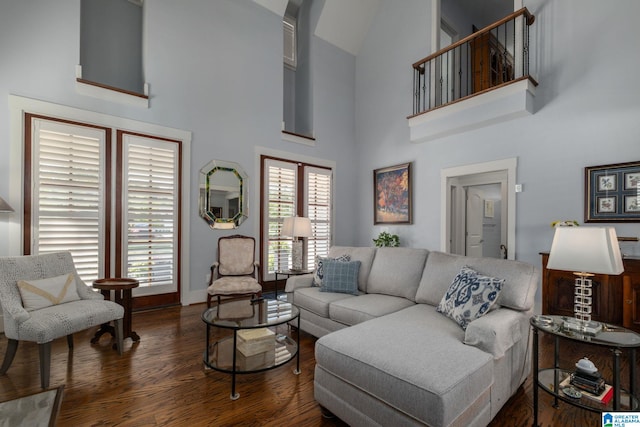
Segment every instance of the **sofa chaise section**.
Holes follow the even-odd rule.
[[[421,304],[324,336],[318,340],[316,345],[315,398],[349,425],[393,426],[426,424],[435,426],[454,425],[485,425],[490,421],[489,396],[493,375],[493,360],[491,355],[475,347],[463,344],[464,332],[458,325],[436,312],[435,307]],[[465,411],[475,405],[479,411]]]

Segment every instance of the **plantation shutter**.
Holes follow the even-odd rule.
[[[327,256],[331,244],[332,192],[332,169],[318,167],[297,162],[263,157],[263,201],[262,206],[264,222],[263,230],[263,277],[268,280],[273,279],[275,271],[289,269],[291,265],[291,237],[280,237],[284,218],[298,215],[308,217],[311,222],[313,236],[305,239],[306,267],[313,268],[316,256]]]
[[[264,172],[266,185],[265,204],[267,211],[265,217],[267,236],[267,257],[266,274],[271,275],[278,270],[289,269],[291,257],[291,238],[280,237],[284,218],[294,216],[297,209],[297,164],[270,159],[266,159]]]
[[[295,19],[288,16],[283,17],[283,60],[285,65],[294,70],[297,68],[296,24]]]
[[[168,292],[174,292],[177,288],[176,276],[178,257],[178,243],[177,238],[179,203],[179,146],[176,142],[125,134],[123,140],[123,152],[122,167],[123,179],[122,198],[125,228],[124,232],[125,240],[122,245],[123,257],[126,277],[137,279],[143,294],[145,287],[153,287],[156,294],[159,287],[166,287]]]
[[[71,251],[79,276],[87,283],[104,276],[105,205],[104,201],[105,183],[105,130],[76,125],[58,123],[34,118],[32,125],[32,139],[33,147],[32,168],[32,253],[41,254],[59,251]]]
[[[312,167],[305,167],[305,206],[306,216],[310,219],[312,227],[312,237],[307,239],[307,265],[313,267],[316,255],[321,256],[327,256],[331,242],[331,214],[332,210],[331,183],[332,174],[331,170]]]

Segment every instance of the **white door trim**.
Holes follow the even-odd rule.
[[[508,259],[516,259],[515,255],[516,229],[516,195],[515,190],[517,166],[517,158],[506,159],[441,169],[441,227],[440,250],[449,254],[451,247],[450,241],[451,237],[451,197],[450,184],[458,177],[469,175],[507,170],[507,237]]]

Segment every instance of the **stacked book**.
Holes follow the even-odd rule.
[[[267,328],[261,328],[257,329],[249,329],[237,331],[237,365],[239,369],[246,370],[254,370],[263,368],[273,364],[275,360],[275,333]]]
[[[593,394],[600,394],[604,390],[605,386],[605,381],[601,377],[598,372],[592,373],[587,373],[580,370],[576,370],[575,372],[571,374],[571,384],[583,391],[586,391]]]
[[[572,385],[580,391],[583,397],[600,403],[604,405],[608,404],[611,400],[613,396],[613,387],[603,381],[599,381],[588,380],[591,382],[584,383],[581,379],[581,375],[577,375],[581,371],[576,371],[564,379],[560,384],[560,388],[561,390]],[[578,379],[576,382],[576,376]]]

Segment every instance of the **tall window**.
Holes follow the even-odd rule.
[[[175,274],[178,258],[178,244],[177,237],[179,188],[179,145],[173,142],[137,135],[129,134],[119,131],[118,138],[122,143],[122,155],[118,162],[122,165],[123,184],[119,189],[123,195],[115,200],[117,204],[122,203],[122,223],[126,230],[124,234],[126,241],[121,245],[126,266],[121,269],[126,271],[126,276],[137,279],[141,286],[171,286],[175,280]]]
[[[112,89],[118,89],[140,94],[144,93],[143,58],[143,0],[80,0],[80,61],[82,68],[82,78],[87,81],[104,85]]]
[[[105,205],[107,166],[110,162],[107,137],[109,133],[107,129],[95,128],[73,124],[35,119],[31,128],[33,133],[33,155],[32,172],[32,185],[24,189],[31,193],[31,217],[25,219],[25,249],[31,248],[33,253],[42,253],[71,250],[79,274],[85,281],[105,276],[106,249],[105,228],[109,205]]]
[[[262,202],[261,206],[262,230],[262,254],[263,276],[267,280],[272,278],[275,271],[291,268],[291,238],[280,236],[284,218],[297,215],[310,218],[313,236],[305,238],[304,245],[306,267],[312,266],[316,255],[326,256],[331,242],[332,200],[332,170],[324,167],[262,156]]]
[[[27,115],[25,121],[28,131],[25,142],[25,229],[24,252],[35,254],[66,250],[71,252],[81,278],[88,283],[103,277],[130,277],[141,282],[136,294],[151,296],[138,306],[152,306],[179,302],[179,268],[180,180],[181,148],[180,141],[118,131],[114,150],[111,143],[111,129]],[[113,175],[111,158],[116,158]],[[163,295],[154,300],[153,295]]]
[[[310,16],[311,0],[289,0],[287,6],[283,20],[283,115],[283,131],[308,137],[313,137],[313,102],[312,79],[310,45],[312,36]]]

